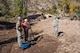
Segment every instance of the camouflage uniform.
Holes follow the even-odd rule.
[[[58,35],[58,22],[59,22],[58,18],[55,18],[54,21],[54,34],[57,35]]]
[[[17,37],[18,35],[17,39],[19,47],[21,47],[22,42],[21,41],[22,30],[21,27],[21,17],[18,17],[18,20],[16,24],[16,27]]]

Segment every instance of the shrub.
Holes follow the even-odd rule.
[[[51,14],[57,14],[58,13],[56,9],[49,9],[47,12]]]

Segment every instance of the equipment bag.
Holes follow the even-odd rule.
[[[21,49],[25,49],[30,47],[31,45],[31,43],[29,42],[25,42],[27,43],[22,43],[21,45]]]

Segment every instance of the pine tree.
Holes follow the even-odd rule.
[[[5,16],[3,15],[9,15],[10,14],[9,10],[10,10],[9,6],[9,2],[6,0],[0,0],[0,7],[1,15]]]
[[[13,12],[14,16],[17,15],[22,15],[23,5],[23,0],[14,0],[14,14]]]

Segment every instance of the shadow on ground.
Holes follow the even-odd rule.
[[[30,39],[30,43],[31,41],[33,46],[34,45],[38,43],[40,40],[41,42],[42,37],[43,39],[43,34],[40,34],[44,31],[38,31],[30,33],[30,37],[29,35]]]
[[[17,37],[13,37],[15,38],[11,38],[7,40],[5,40],[1,42],[0,41],[0,45],[7,44],[15,42],[17,42]]]
[[[38,14],[35,14],[37,15],[31,15],[27,17],[28,20],[32,19],[36,19],[40,16],[42,15]]]
[[[4,21],[0,21],[0,30],[6,29],[10,29],[14,28],[16,24],[14,23]]]
[[[36,21],[40,21],[40,18],[38,18],[42,15],[41,14],[37,14],[35,15],[31,15],[27,17],[29,23],[31,23]]]
[[[64,32],[60,31],[59,33],[58,31],[58,36],[63,36]]]

